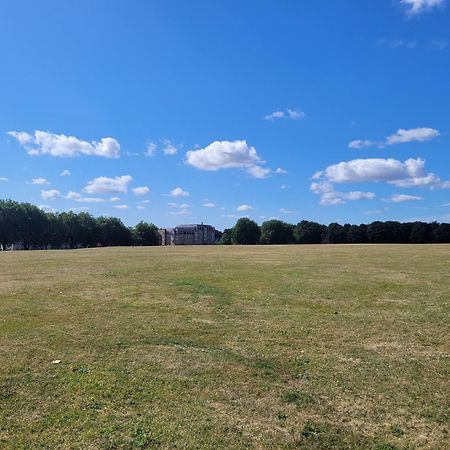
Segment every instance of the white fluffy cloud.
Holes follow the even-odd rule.
[[[67,136],[63,134],[58,135],[53,133],[37,130],[32,135],[25,132],[10,131],[8,134],[16,139],[27,151],[29,155],[47,155],[63,157],[73,157],[81,155],[91,155],[112,158],[117,158],[120,154],[120,145],[117,140],[110,137],[103,138],[98,142],[94,141],[90,142],[84,141],[72,136]]]
[[[396,203],[411,201],[416,201],[423,200],[423,197],[411,195],[403,194],[394,194],[388,199],[386,200]]]
[[[72,173],[68,170],[66,169],[62,171],[60,175],[61,176],[70,176],[71,174]]]
[[[270,169],[262,167],[263,161],[257,153],[256,149],[248,145],[245,140],[237,140],[235,141],[216,141],[201,149],[188,151],[186,155],[186,163],[198,169],[209,171],[215,171],[223,169],[239,168],[245,170],[252,176],[256,178],[264,178],[269,175]]]
[[[242,212],[253,210],[253,207],[251,205],[245,204],[243,204],[237,207],[237,211]]]
[[[440,132],[436,129],[424,127],[408,129],[399,129],[393,134],[387,137],[382,141],[366,140],[354,140],[349,143],[349,148],[355,149],[359,149],[371,147],[377,147],[381,148],[392,145],[413,142],[423,142],[428,141],[440,136]]]
[[[125,204],[120,204],[122,205],[113,205],[114,208],[124,210],[129,209],[129,206]]]
[[[209,202],[207,202],[203,204],[203,207],[210,208],[214,208],[216,206],[215,203]]]
[[[53,200],[61,197],[61,195],[60,191],[53,189],[51,190],[43,190],[41,191],[41,195],[44,200]]]
[[[405,5],[407,15],[412,16],[416,15],[444,6],[446,0],[400,0],[401,4]]]
[[[30,183],[36,185],[49,185],[50,183],[49,181],[44,178],[34,178],[36,179],[32,179]]]
[[[284,169],[279,167],[279,169],[278,167],[275,171],[276,174],[287,174],[287,171]]]
[[[109,194],[126,193],[128,185],[132,180],[132,176],[128,175],[122,176],[116,176],[115,178],[103,177],[98,177],[88,182],[87,186],[82,190],[86,193],[90,194],[109,195]]]
[[[334,184],[352,183],[383,182],[401,187],[415,187],[426,186],[430,188],[450,188],[450,182],[446,181],[443,182],[439,177],[432,173],[426,173],[425,168],[425,161],[419,158],[415,159],[411,158],[403,162],[391,158],[387,159],[377,158],[369,158],[367,159],[357,159],[328,166],[325,170],[317,172],[313,175],[313,179],[319,181],[314,181],[311,185],[310,190],[315,193],[321,196],[321,204],[341,204],[348,200],[354,200],[374,198],[374,194],[370,192],[363,192],[357,191],[345,193],[335,191]]]
[[[175,187],[177,188],[172,189],[169,194],[172,197],[178,198],[179,197],[185,197],[189,196],[189,192],[186,191],[179,187]]]
[[[137,196],[141,196],[150,193],[150,189],[146,186],[144,186],[140,187],[132,188],[132,192]]]

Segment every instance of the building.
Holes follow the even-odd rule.
[[[213,245],[216,241],[216,231],[214,226],[202,224],[186,224],[180,225],[174,228],[164,228],[158,230],[161,237],[161,245]]]

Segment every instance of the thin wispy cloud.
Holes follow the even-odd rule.
[[[408,17],[417,16],[426,12],[430,12],[442,8],[445,4],[447,0],[400,0],[400,4],[404,7],[405,13]]]
[[[264,116],[264,120],[272,120],[281,119],[286,118],[284,119],[298,120],[303,118],[307,115],[302,111],[303,110],[286,108],[287,109],[281,110],[277,110],[271,113]]]
[[[253,210],[253,207],[250,205],[246,204],[242,204],[237,207],[237,211],[240,212],[244,212],[248,211]]]
[[[47,179],[43,178],[36,178],[31,180],[30,184],[37,185],[50,185],[50,183]]]
[[[155,156],[157,150],[157,146],[155,143],[151,142],[147,145],[147,148],[144,154],[146,156],[151,157]]]
[[[385,199],[385,201],[393,202],[395,203],[399,203],[413,201],[418,201],[423,200],[423,197],[419,196],[403,194],[394,194],[389,197],[390,198]]]
[[[348,147],[352,149],[359,149],[373,147],[383,148],[388,146],[413,142],[427,142],[440,136],[440,132],[436,129],[432,128],[422,127],[421,128],[403,129],[399,129],[393,134],[387,137],[382,141],[363,139],[354,140],[349,143]]]

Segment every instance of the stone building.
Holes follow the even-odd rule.
[[[158,230],[161,237],[161,245],[213,245],[216,241],[216,231],[214,226],[202,224],[186,224],[180,225],[174,228],[166,228]]]

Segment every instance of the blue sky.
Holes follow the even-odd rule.
[[[50,210],[87,210],[95,215],[114,215],[131,226],[142,219],[163,226],[203,221],[221,228],[231,226],[243,215],[261,222],[273,216],[293,223],[305,219],[322,222],[365,223],[377,220],[427,220],[450,221],[450,3],[446,0],[208,1],[160,0],[105,0],[68,2],[17,0],[3,3],[0,24],[0,197],[30,202]]]

